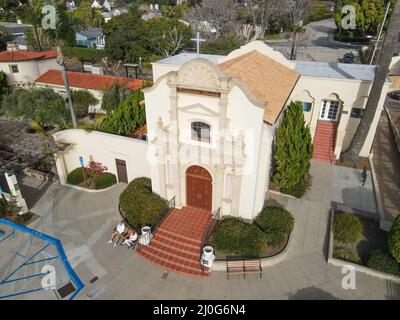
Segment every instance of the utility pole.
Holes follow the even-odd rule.
[[[382,24],[380,28],[380,29],[377,40],[375,44],[371,59],[370,64],[371,66],[373,63],[373,61],[376,53],[377,47],[380,41],[381,35],[386,21],[390,7],[390,2],[388,2],[386,10]]]
[[[65,65],[66,65],[66,59],[62,54],[60,49],[58,49],[58,55],[57,62],[61,67],[61,72],[63,79],[67,97],[70,110],[71,114],[72,123],[74,128],[78,128],[77,121],[75,113],[72,102],[70,89],[69,86]]]

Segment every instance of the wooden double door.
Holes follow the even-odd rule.
[[[212,211],[212,178],[207,170],[199,166],[192,166],[187,169],[186,174],[186,182],[187,204],[189,206],[198,207],[204,209]]]

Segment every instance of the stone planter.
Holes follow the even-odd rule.
[[[151,228],[148,226],[146,226],[141,229],[141,233],[142,233],[138,241],[141,245],[143,245],[148,246],[151,242],[153,236],[151,232]]]
[[[214,251],[212,247],[210,246],[205,246],[203,249],[203,253],[201,259],[201,263],[202,265],[211,269],[213,265],[215,258]]]

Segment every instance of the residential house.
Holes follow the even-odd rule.
[[[6,74],[8,83],[11,85],[19,85],[19,86],[32,84],[38,77],[50,69],[54,69],[58,70],[62,68],[57,63],[57,51],[41,51],[41,52],[25,50],[19,50],[19,49],[16,43],[7,43],[7,50],[0,52],[0,70]]]
[[[104,49],[105,45],[105,37],[103,33],[101,28],[87,28],[89,29],[84,29],[77,32],[76,33],[76,42],[78,46],[82,46],[84,47],[91,48]]]
[[[32,27],[32,25],[28,24],[24,24],[16,22],[0,22],[0,27],[3,27],[5,30],[10,36],[10,37],[9,41],[17,44],[19,49],[23,50],[27,50],[27,46],[26,41],[24,37],[24,34],[26,30]]]
[[[115,83],[119,83],[134,91],[142,87],[142,81],[137,79],[131,79],[113,76],[103,75],[101,67],[97,66],[92,69],[94,73],[71,72],[67,71],[68,82],[71,90],[86,90],[93,94],[94,97],[98,100],[98,104],[94,106],[91,106],[88,112],[93,113],[104,113],[105,111],[101,109],[101,104],[103,93]],[[35,80],[35,84],[37,87],[50,88],[61,95],[65,97],[66,93],[62,76],[60,70],[49,70]]]

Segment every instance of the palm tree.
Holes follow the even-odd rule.
[[[342,159],[345,163],[354,164],[358,161],[360,151],[364,144],[377,110],[378,105],[387,76],[396,44],[397,44],[400,27],[400,1],[395,1],[394,7],[389,24],[383,45],[381,50],[381,54],[372,86],[364,114],[359,125],[348,150],[342,154]]]

